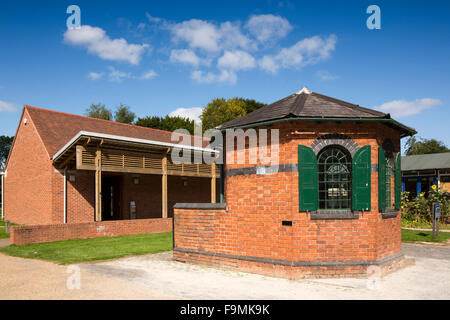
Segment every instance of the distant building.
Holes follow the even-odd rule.
[[[416,197],[423,192],[428,193],[432,185],[437,185],[443,190],[450,192],[450,152],[446,153],[441,153],[418,155],[406,156],[402,157],[402,192],[409,192],[412,197]]]

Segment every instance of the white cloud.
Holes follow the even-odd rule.
[[[222,70],[217,74],[210,72],[205,73],[201,71],[197,70],[192,72],[191,77],[194,80],[199,83],[211,83],[215,82],[220,83],[224,83],[235,84],[237,80],[237,76],[236,75],[233,71],[225,70],[226,69]]]
[[[220,68],[224,68],[233,70],[250,69],[254,68],[256,64],[254,59],[251,55],[246,52],[239,50],[234,51],[226,51],[223,56],[218,59],[218,65]]]
[[[191,19],[183,22],[174,24],[169,27],[173,35],[175,41],[182,40],[188,43],[191,48],[202,49],[206,51],[219,51],[219,40],[221,36],[217,27],[213,24],[206,21],[195,19]]]
[[[191,49],[200,49],[210,53],[218,52],[224,49],[232,49],[239,48],[248,49],[252,47],[252,41],[241,32],[239,23],[225,22],[219,25],[207,21],[196,19],[193,19],[173,24],[165,23],[166,27],[172,32],[173,39],[175,42],[182,41],[186,42]]]
[[[1,101],[0,99],[0,112],[14,112],[16,111],[16,107],[11,103],[5,101]]]
[[[279,66],[274,57],[269,55],[264,55],[258,62],[260,68],[271,73],[276,73],[279,68]]]
[[[219,31],[221,40],[220,45],[222,49],[233,49],[237,48],[248,49],[254,49],[256,48],[252,41],[246,36],[241,32],[240,24],[236,23],[226,22],[220,25]]]
[[[413,101],[397,100],[387,102],[381,105],[373,108],[382,111],[386,113],[390,113],[394,117],[400,117],[414,115],[438,105],[443,104],[439,99],[429,98],[424,98],[422,99],[417,99]]]
[[[141,75],[140,79],[142,80],[146,80],[154,78],[159,75],[153,70],[148,70],[148,71]]]
[[[316,75],[318,77],[322,80],[327,81],[335,80],[339,78],[338,76],[332,74],[325,70],[321,70],[317,72]]]
[[[269,14],[263,15],[252,15],[249,19],[245,27],[260,43],[273,42],[286,36],[288,32],[292,30],[292,27],[288,20],[279,16]]]
[[[69,44],[83,46],[87,48],[88,52],[98,55],[101,58],[105,60],[120,61],[125,61],[135,65],[139,63],[145,49],[150,46],[147,44],[129,44],[124,38],[112,39],[110,38],[103,29],[87,25],[83,25],[78,29],[68,29],[64,35],[64,41]]]
[[[203,109],[199,107],[194,107],[192,108],[179,108],[173,111],[168,115],[171,116],[179,116],[185,118],[190,118],[188,119],[193,120],[197,123],[201,123],[200,117],[202,113]]]
[[[133,77],[132,76],[131,73],[128,73],[120,71],[111,66],[107,68],[109,69],[109,72],[108,77],[110,82],[122,82],[124,79]]]
[[[173,50],[171,51],[170,60],[172,62],[179,62],[185,64],[191,65],[197,67],[200,63],[201,62],[200,58],[196,55],[194,51],[185,49],[180,49],[178,50]]]
[[[275,73],[280,67],[287,68],[299,68],[308,65],[312,65],[329,58],[331,54],[335,49],[337,38],[335,35],[331,35],[327,38],[322,38],[318,36],[314,36],[310,38],[306,38],[297,42],[297,43],[290,47],[281,49],[279,53],[273,56],[267,55],[261,60],[259,62],[260,67],[269,72]]]
[[[102,78],[104,74],[103,72],[98,73],[96,72],[90,72],[88,75],[88,77],[92,80],[98,80]]]

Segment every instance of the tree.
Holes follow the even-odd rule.
[[[132,112],[128,106],[121,104],[120,105],[116,110],[114,114],[114,120],[117,122],[131,124],[134,122],[136,115]]]
[[[246,112],[247,114],[256,110],[264,106],[266,106],[266,104],[259,102],[253,99],[249,99],[239,98],[237,99],[241,99],[244,101],[245,105]]]
[[[406,151],[406,155],[413,155],[426,154],[437,153],[450,152],[450,151],[444,143],[435,139],[426,139],[419,137],[418,139],[412,135],[407,141],[405,145]]]
[[[163,117],[153,116],[149,116],[142,118],[138,118],[134,125],[163,130],[168,131],[174,131],[178,129],[187,129],[192,135],[194,132],[194,121],[189,119],[190,118],[185,118],[177,116],[167,116]]]
[[[6,164],[6,161],[8,157],[13,141],[14,137],[12,136],[6,136],[2,135],[4,136],[0,136],[0,170],[3,170]]]
[[[203,110],[201,117],[202,122],[203,130],[206,130],[214,128],[224,123],[235,119],[241,117],[262,107],[266,104],[250,99],[238,98],[234,98],[226,100],[223,98],[216,98],[211,101]]]
[[[108,120],[112,120],[112,113],[109,109],[108,110],[104,104],[99,103],[97,104],[91,104],[91,106],[87,109],[86,110],[86,115],[89,117],[100,119]]]

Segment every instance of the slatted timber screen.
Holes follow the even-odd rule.
[[[135,152],[124,150],[106,149],[101,149],[101,161],[102,171],[153,174],[162,174],[162,166],[163,154],[155,152]],[[167,174],[172,175],[197,176],[202,177],[211,177],[211,165],[205,164],[188,164],[184,163],[178,164],[173,163],[169,154],[167,158]],[[95,166],[96,148],[85,148],[82,146],[77,146],[77,154],[76,159],[77,169],[82,170],[95,170]],[[220,168],[216,165],[216,177],[220,176]]]

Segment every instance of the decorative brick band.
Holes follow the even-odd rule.
[[[273,174],[279,172],[298,172],[298,163],[292,163],[290,164],[284,164],[268,166],[262,166],[237,168],[229,169],[224,172],[226,177],[242,175],[246,175],[267,174]]]
[[[348,136],[342,134],[336,133],[326,134],[318,137],[312,142],[311,147],[316,155],[325,147],[331,145],[339,145],[343,147],[349,151],[352,157],[353,157],[356,152],[359,148],[358,144],[352,139]]]
[[[238,255],[219,253],[215,253],[204,251],[188,249],[178,248],[174,248],[174,251],[185,253],[189,253],[210,256],[254,262],[278,265],[287,266],[300,267],[321,266],[325,267],[332,266],[359,266],[380,265],[402,257],[403,257],[403,253],[398,253],[388,257],[382,259],[376,260],[369,260],[347,261],[291,261],[275,259]]]

